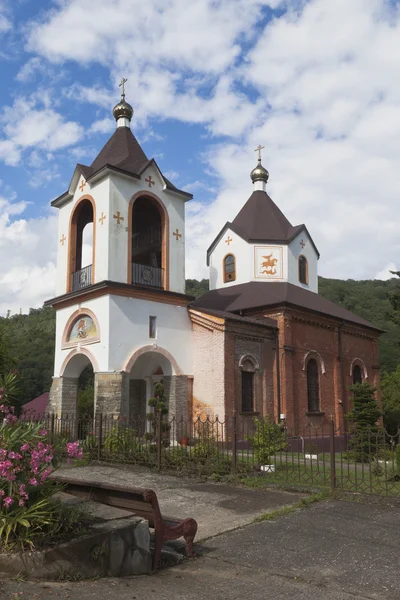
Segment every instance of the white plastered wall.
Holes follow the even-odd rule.
[[[96,207],[96,222],[94,226],[95,250],[94,283],[106,280],[128,283],[128,208],[131,197],[142,190],[144,195],[150,191],[161,199],[169,215],[169,290],[184,294],[185,288],[185,202],[183,197],[167,190],[156,168],[152,165],[142,176],[140,180],[114,173],[97,180],[92,185],[86,184],[83,192],[78,188],[83,178],[80,177],[73,197],[59,209],[58,232],[57,281],[56,296],[67,293],[68,255],[71,213],[81,198],[88,194],[93,197]],[[145,180],[150,174],[155,183],[150,190]],[[173,234],[176,230],[182,235],[177,239]],[[118,211],[123,220],[114,218]],[[103,213],[106,219],[99,222]],[[63,245],[60,240],[66,238]]]
[[[83,303],[57,310],[56,315],[56,336],[55,365],[54,376],[58,377],[62,375],[62,366],[66,358],[74,350],[85,349],[96,359],[98,371],[109,371],[109,317],[110,313],[109,308],[109,296],[103,296],[92,300],[88,300]],[[68,320],[76,311],[80,309],[84,312],[85,308],[93,312],[97,318],[100,330],[100,341],[87,344],[76,345],[63,349],[62,344],[63,336]]]
[[[305,231],[302,231],[290,244],[288,250],[288,266],[289,274],[288,281],[291,283],[316,293],[318,293],[318,257],[309,237]],[[299,282],[298,260],[300,255],[304,255],[307,260],[308,264],[308,285]],[[301,242],[305,245],[303,246]]]
[[[134,298],[106,295],[86,302],[80,305],[76,305],[58,310],[56,317],[56,340],[55,369],[54,376],[59,378],[65,358],[75,349],[85,348],[96,359],[98,371],[103,372],[120,372],[134,353],[144,347],[150,345],[155,352],[159,348],[167,351],[175,360],[182,374],[192,374],[192,337],[191,324],[186,307],[178,306]],[[100,332],[100,341],[88,344],[75,345],[62,350],[62,339],[68,320],[79,308],[84,312],[85,308],[93,312],[99,322]],[[149,316],[157,316],[157,335],[155,339],[149,337]]]
[[[246,283],[250,281],[288,281],[288,250],[287,246],[280,244],[252,244],[245,241],[239,236],[228,228],[210,255],[210,289],[214,289]],[[273,249],[279,252],[281,263],[281,275],[279,278],[273,277],[257,277],[256,256],[255,248],[265,248],[267,254]],[[230,253],[235,256],[236,264],[236,277],[235,281],[224,283],[224,270],[223,263],[225,256]],[[232,240],[228,245],[227,240]]]
[[[107,269],[108,242],[109,238],[107,234],[109,225],[109,179],[105,178],[98,182],[92,187],[87,182],[82,193],[80,189],[80,185],[83,179],[81,175],[79,181],[74,193],[73,197],[60,208],[58,214],[58,243],[56,296],[67,293],[68,253],[70,239],[70,227],[71,215],[76,206],[82,198],[88,195],[92,196],[95,202],[96,208],[96,222],[93,226],[93,237],[96,241],[95,272],[95,282],[101,281],[106,279]],[[106,216],[102,226],[99,219],[103,211]],[[64,235],[66,239],[63,245],[60,241]]]
[[[192,374],[192,337],[191,324],[186,307],[154,302],[148,300],[124,297],[112,296],[110,300],[110,331],[109,344],[110,348],[109,369],[120,371],[135,352],[146,346],[151,346],[156,352],[158,347],[165,350],[176,360],[182,374]],[[157,320],[157,335],[155,339],[149,337],[149,316],[155,316]]]
[[[252,247],[239,236],[228,228],[210,255],[209,276],[211,290],[230,286],[248,282],[253,268]],[[235,281],[224,283],[223,264],[223,260],[227,254],[234,254],[236,262],[236,277]],[[227,241],[232,240],[228,245]]]
[[[114,173],[111,177],[110,194],[110,213],[117,214],[118,209],[125,220],[118,226],[115,218],[110,225],[109,237],[110,241],[109,250],[109,267],[108,280],[127,283],[128,263],[128,208],[131,197],[141,191],[144,195],[150,192],[158,196],[163,203],[169,216],[169,290],[183,294],[185,290],[185,202],[183,197],[166,190],[163,181],[155,167],[151,165],[142,175],[140,180],[124,177]],[[150,175],[155,184],[150,189],[145,181]],[[178,240],[173,234],[177,229],[181,236]]]

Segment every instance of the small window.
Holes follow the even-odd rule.
[[[358,365],[354,365],[352,374],[353,384],[361,384],[363,380],[362,375],[361,367]]]
[[[230,254],[226,255],[223,261],[224,277],[224,282],[227,283],[225,282],[235,281],[236,277],[236,262],[235,257],[233,254]]]
[[[300,256],[298,261],[299,273],[299,279],[300,283],[307,284],[308,284],[308,262],[305,256],[301,255]]]
[[[319,387],[319,380],[318,365],[316,359],[309,359],[307,366],[307,381],[308,403],[308,412],[319,412],[320,408]]]
[[[156,338],[157,336],[157,329],[156,325],[157,317],[153,316],[150,316],[149,319],[149,337],[152,338]]]
[[[254,412],[254,372],[242,371],[242,412]]]

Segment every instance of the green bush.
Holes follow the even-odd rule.
[[[136,430],[132,428],[121,426],[117,424],[109,431],[104,441],[104,447],[110,454],[121,454],[135,452],[139,445]]]
[[[257,463],[261,465],[270,463],[271,458],[275,453],[285,449],[287,446],[286,435],[284,430],[281,425],[270,422],[270,418],[268,415],[262,419],[254,418],[255,432],[253,436],[247,436],[248,441],[252,444],[254,451],[254,455]]]
[[[400,475],[400,445],[399,443],[396,447],[395,454],[395,459],[397,474]]]

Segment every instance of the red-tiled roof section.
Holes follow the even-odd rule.
[[[329,316],[344,321],[370,328],[380,332],[381,330],[366,320],[352,313],[346,309],[334,303],[318,294],[292,284],[283,282],[248,282],[248,283],[232,286],[211,291],[196,299],[190,306],[201,310],[201,308],[232,312],[236,312],[265,307],[276,307],[288,305]]]
[[[112,166],[138,176],[146,165],[149,161],[129,127],[118,127],[90,166],[92,173],[96,173],[107,165]]]
[[[49,396],[49,392],[44,393],[38,397],[24,405],[22,408],[22,413],[24,417],[41,418],[46,414],[47,405]]]

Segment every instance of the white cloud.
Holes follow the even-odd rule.
[[[56,243],[57,219],[55,214],[27,220],[22,217],[27,204],[23,202],[15,202],[0,195],[0,254],[2,258],[0,262],[0,315],[5,315],[9,309],[13,314],[21,309],[26,312],[32,307],[40,307],[44,301],[54,295],[56,271]]]
[[[394,273],[399,270],[394,262],[390,262],[389,264],[376,274],[374,278],[378,280],[387,280],[392,278],[396,278],[397,276],[390,271],[393,271]]]
[[[115,129],[115,121],[110,118],[103,118],[105,119],[98,120],[93,123],[92,124],[89,129],[89,133],[93,134],[100,133],[110,133],[114,131]]]
[[[39,162],[43,163],[43,153],[47,153],[47,161],[51,156],[51,152],[59,150],[75,144],[83,137],[83,127],[77,122],[65,120],[60,113],[48,106],[52,103],[47,92],[33,94],[31,98],[18,98],[13,105],[4,107],[0,122],[3,127],[3,139],[0,138],[0,158],[6,165],[16,166],[21,163],[23,152],[28,149],[34,149],[27,160],[31,166],[39,166]]]
[[[361,278],[383,276],[391,262],[398,259],[400,247],[396,218],[400,195],[398,160],[400,145],[400,54],[397,47],[400,36],[399,8],[384,0],[293,0],[284,1],[240,0],[169,0],[117,0],[112,4],[104,0],[98,0],[94,12],[92,0],[69,0],[55,3],[55,8],[29,27],[28,49],[43,61],[49,61],[59,66],[74,60],[84,67],[96,63],[109,70],[109,81],[91,85],[83,80],[62,91],[64,100],[86,102],[109,111],[116,99],[117,73],[128,77],[127,98],[135,108],[135,123],[144,124],[149,117],[172,118],[189,123],[203,124],[208,130],[208,151],[199,158],[218,183],[215,201],[206,205],[202,187],[193,182],[197,197],[187,205],[187,275],[199,277],[207,275],[204,251],[226,221],[232,220],[251,192],[249,173],[255,164],[254,148],[260,143],[266,146],[263,161],[270,172],[269,194],[294,224],[305,222],[321,252],[320,273],[326,276]],[[77,123],[64,119],[47,98],[46,116],[35,103],[33,117],[21,112],[21,124],[15,121],[15,112],[11,110],[6,139],[0,142],[0,159],[16,165],[24,148],[37,148],[51,152],[80,140],[83,131]],[[266,6],[288,9],[265,24],[262,13]],[[110,119],[100,119],[91,126],[92,133],[105,131]],[[48,133],[57,129],[59,138]]]

